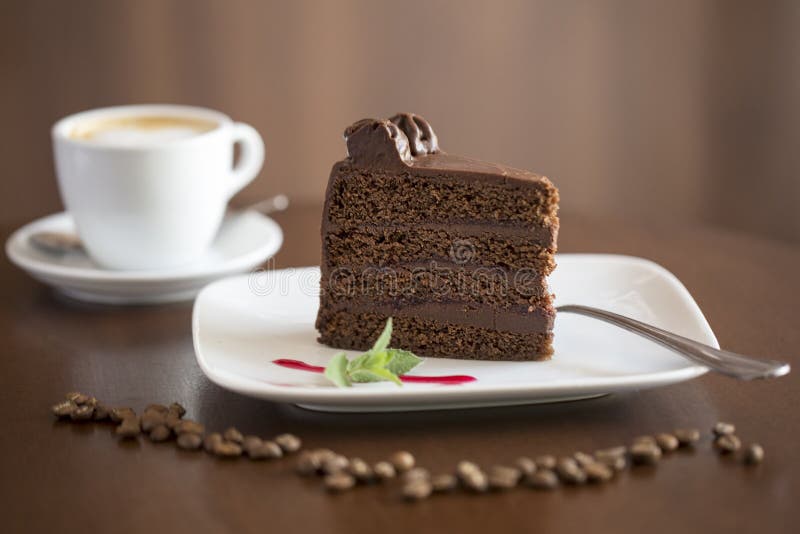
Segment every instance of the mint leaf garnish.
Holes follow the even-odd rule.
[[[337,353],[331,360],[326,367],[323,375],[339,387],[351,387],[351,382],[347,370],[348,361],[345,353]]]
[[[383,381],[383,378],[376,374],[368,370],[364,369],[360,369],[351,372],[349,376],[352,383],[363,383]]]
[[[377,377],[378,377],[378,381],[389,381],[393,382],[398,385],[402,385],[400,378],[395,374],[390,371],[386,368],[374,368],[376,369],[371,369],[367,372]]]
[[[423,361],[411,352],[401,349],[389,348],[392,331],[392,319],[389,318],[384,329],[370,350],[349,361],[344,353],[340,353],[334,356],[325,368],[324,376],[339,387],[349,387],[354,383],[390,381],[402,386],[399,376],[405,374]]]
[[[400,349],[388,349],[387,353],[391,356],[386,368],[397,376],[405,374],[422,362],[421,358],[417,356],[412,352]]]
[[[360,369],[365,369],[367,360],[370,358],[371,354],[372,353],[368,352],[356,357],[352,360],[347,363],[347,372],[352,373]]]
[[[380,352],[385,350],[388,346],[391,338],[392,330],[392,319],[390,316],[387,321],[383,331],[373,346],[370,352]]]

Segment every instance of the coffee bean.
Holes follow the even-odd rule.
[[[613,478],[614,471],[608,466],[602,463],[594,462],[583,467],[585,473],[588,481],[593,482],[605,482]]]
[[[250,450],[258,448],[263,444],[263,440],[260,437],[252,435],[248,435],[243,437],[241,444],[244,451],[248,454],[250,453]]]
[[[350,474],[343,471],[338,471],[338,472],[327,475],[324,480],[325,487],[332,492],[340,492],[348,490],[355,486],[355,478]]]
[[[415,466],[415,458],[410,452],[406,451],[397,451],[390,456],[389,461],[393,464],[397,471],[405,471],[409,470]]]
[[[403,473],[403,480],[407,482],[413,480],[419,479],[428,480],[430,479],[430,472],[426,469],[422,467],[415,467]]]
[[[215,443],[212,449],[213,454],[222,458],[232,458],[241,456],[242,452],[242,449],[240,445],[234,442],[222,440],[222,441]],[[195,435],[200,436],[197,434],[193,434]]]
[[[268,458],[272,459],[276,459],[284,456],[284,451],[275,441],[269,440],[265,440],[262,445],[260,450],[262,454],[266,454]]]
[[[534,473],[525,477],[524,482],[529,487],[540,490],[551,490],[556,489],[559,485],[559,479],[554,471],[547,469],[539,469]]]
[[[743,461],[747,464],[752,465],[759,464],[763,461],[765,453],[763,448],[760,444],[754,443],[746,447],[743,457]]]
[[[120,424],[115,428],[115,433],[122,438],[129,439],[137,437],[140,433],[140,423],[138,417],[130,416],[122,420]]]
[[[558,459],[556,466],[556,472],[560,479],[565,483],[578,485],[586,482],[586,474],[584,471],[573,458],[567,457]]]
[[[607,462],[609,459],[624,458],[627,452],[627,448],[624,446],[616,446],[595,451],[594,455],[595,459],[604,463],[608,464]]]
[[[619,446],[609,447],[595,451],[595,458],[602,455],[609,456],[623,456],[627,454],[627,447],[623,445],[617,445]]]
[[[275,437],[274,440],[284,451],[289,453],[298,451],[302,445],[300,438],[293,434],[285,433],[286,434],[281,434]]]
[[[352,458],[349,460],[348,471],[358,482],[365,483],[372,481],[374,477],[373,471],[369,464],[360,458]]]
[[[222,435],[217,432],[207,434],[203,440],[203,447],[206,452],[210,453],[214,453],[214,448],[223,441]],[[191,434],[190,432],[186,434]]]
[[[317,455],[319,459],[320,467],[320,474],[322,471],[322,464],[324,464],[326,460],[335,456],[340,456],[336,452],[329,449],[323,448],[318,449],[313,449],[312,452]]]
[[[162,442],[168,440],[172,436],[172,432],[166,425],[162,424],[157,426],[156,426],[150,430],[149,435],[150,440],[156,442]]]
[[[493,489],[503,490],[512,488],[516,486],[521,476],[521,472],[516,468],[498,465],[495,465],[490,468],[488,475],[489,486]]]
[[[551,470],[555,469],[557,462],[556,457],[552,455],[541,455],[535,458],[535,463],[539,469]]]
[[[438,492],[446,492],[454,490],[458,484],[458,480],[453,474],[437,474],[439,475],[432,476],[430,480],[433,491]]]
[[[631,458],[634,464],[645,465],[654,465],[662,458],[662,451],[656,444],[647,442],[634,443],[634,444],[630,449]]]
[[[337,455],[336,451],[326,448],[317,448],[319,449],[314,449],[314,453],[318,455],[321,461],[323,461],[326,459]]]
[[[487,475],[481,469],[476,471],[469,471],[464,474],[463,477],[459,477],[463,485],[469,490],[475,492],[486,492],[489,486],[489,481]]]
[[[677,449],[680,444],[676,436],[668,433],[660,433],[655,436],[656,442],[660,449],[664,452],[671,452]]]
[[[164,424],[169,428],[174,431],[176,430],[182,419],[175,413],[170,412],[166,415]]]
[[[204,426],[196,421],[190,420],[182,420],[176,425],[175,430],[176,434],[190,433],[197,434],[202,436],[204,434],[205,430]]]
[[[527,457],[520,457],[515,460],[515,465],[520,471],[523,475],[527,475],[531,474],[535,472],[537,468],[536,462]]]
[[[426,479],[414,479],[405,483],[402,490],[403,497],[407,500],[416,501],[424,499],[430,496],[433,490],[431,482]]]
[[[66,400],[52,406],[51,410],[54,415],[60,418],[70,417],[73,412],[79,407],[75,402],[70,400]]]
[[[315,451],[303,451],[298,458],[296,465],[296,471],[300,474],[306,476],[317,473],[321,468],[321,456]]]
[[[696,429],[692,428],[682,428],[674,430],[674,434],[678,441],[680,447],[686,447],[691,446],[695,443],[700,439],[700,431]]]
[[[463,486],[475,492],[482,492],[487,490],[489,485],[488,478],[478,465],[470,461],[460,461],[456,467],[456,476]]]
[[[168,412],[168,408],[161,404],[148,404],[143,413],[143,414],[150,413],[154,413],[159,414],[163,416],[166,416]]]
[[[261,444],[251,449],[248,453],[249,457],[254,460],[273,459],[281,458],[283,455],[282,449],[273,441],[262,441]]]
[[[127,418],[136,417],[136,413],[132,408],[126,407],[111,408],[109,415],[112,421],[116,423],[120,423]]]
[[[172,402],[168,408],[168,415],[173,415],[178,418],[182,418],[185,414],[186,410],[182,405],[176,402]]]
[[[166,421],[166,417],[164,413],[159,412],[151,410],[150,411],[146,410],[142,416],[140,421],[141,425],[142,431],[146,432],[150,432],[154,428],[158,426],[165,426]]]
[[[457,464],[456,471],[458,478],[463,480],[463,478],[473,473],[481,471],[480,467],[476,464],[470,461],[462,461]]]
[[[320,448],[313,450],[318,457],[320,463],[319,474],[326,474],[325,467],[326,462],[329,464],[327,469],[337,469],[336,465],[337,463],[341,464],[342,462],[340,457],[344,458],[343,456],[330,449],[324,448]]]
[[[74,421],[84,421],[92,419],[94,414],[94,408],[89,405],[83,404],[77,406],[70,415],[70,418]]]
[[[350,461],[344,456],[339,454],[334,454],[331,456],[327,456],[323,458],[321,468],[322,472],[326,474],[332,474],[347,470]]]
[[[577,452],[573,454],[573,457],[576,461],[580,467],[584,467],[590,464],[595,463],[595,458],[587,453],[581,452]]]
[[[198,450],[204,442],[203,438],[199,434],[191,433],[184,433],[177,436],[177,444],[179,448],[186,450]]]
[[[78,405],[86,404],[90,400],[90,396],[80,392],[70,392],[65,395],[67,400],[71,401]]]
[[[627,461],[625,455],[620,456],[616,456],[598,457],[598,462],[610,468],[615,471],[623,471],[627,466]]]
[[[223,437],[225,440],[233,442],[238,444],[242,444],[244,437],[242,433],[237,429],[233,427],[230,427],[223,432]]]
[[[725,454],[736,452],[741,448],[741,442],[737,436],[733,434],[722,434],[717,437],[714,442],[714,446],[720,453]]]
[[[104,421],[108,419],[110,415],[110,411],[108,407],[101,403],[98,403],[94,408],[93,420],[98,421]]]
[[[385,461],[381,461],[376,463],[373,467],[373,471],[376,477],[380,480],[386,480],[394,478],[396,475],[396,471],[394,467],[390,462]]]
[[[717,422],[712,429],[712,431],[715,436],[732,435],[735,433],[735,425],[730,423],[722,422]]]
[[[556,463],[556,473],[560,475],[560,471],[574,471],[575,469],[580,467],[576,460],[572,457],[559,457]]]
[[[632,444],[642,444],[657,445],[655,437],[650,435],[641,435],[633,439]]]

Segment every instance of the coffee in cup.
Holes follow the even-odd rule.
[[[203,118],[184,116],[156,115],[129,115],[124,116],[100,118],[77,122],[68,134],[70,138],[106,145],[131,146],[165,143],[184,139],[210,131],[217,127],[217,123]]]

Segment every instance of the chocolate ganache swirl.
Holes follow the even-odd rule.
[[[345,130],[344,135],[347,145],[348,157],[353,163],[363,166],[390,165],[410,165],[418,157],[440,153],[437,136],[428,122],[420,116],[410,113],[399,113],[389,119],[363,119],[354,123]]]
[[[430,124],[423,117],[410,113],[399,113],[388,119],[393,123],[397,125],[407,137],[412,156],[416,157],[422,155],[433,154],[439,152],[438,139]]]

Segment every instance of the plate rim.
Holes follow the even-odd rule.
[[[687,362],[686,366],[677,369],[612,378],[590,378],[585,384],[571,385],[565,389],[564,383],[548,384],[538,384],[534,389],[524,383],[504,385],[488,384],[471,384],[466,388],[449,387],[401,390],[362,388],[297,388],[283,387],[215,368],[204,357],[200,339],[200,311],[204,300],[219,285],[231,283],[247,275],[238,275],[218,280],[204,287],[195,299],[192,315],[192,336],[196,360],[204,374],[215,384],[239,393],[260,398],[297,404],[360,405],[371,404],[412,405],[440,401],[457,402],[461,400],[480,401],[475,397],[512,400],[535,393],[533,398],[561,392],[575,394],[616,392],[633,389],[644,389],[691,380],[708,372],[708,368]],[[719,344],[704,314],[688,290],[675,275],[654,261],[634,256],[615,254],[581,253],[563,253],[557,255],[557,261],[594,261],[636,263],[658,272],[680,296],[682,301],[692,308],[706,342],[718,348]],[[295,273],[299,270],[319,269],[318,266],[292,268]],[[283,269],[274,272],[288,271]]]
[[[257,248],[227,261],[221,262],[219,266],[201,270],[187,271],[180,268],[167,270],[142,271],[106,270],[99,268],[71,267],[44,262],[32,259],[19,253],[16,247],[26,247],[25,241],[32,231],[61,219],[72,220],[72,216],[66,211],[59,212],[42,217],[28,223],[14,231],[7,239],[5,245],[6,256],[12,263],[36,277],[53,278],[65,281],[128,283],[168,282],[188,281],[196,279],[229,275],[251,267],[272,256],[280,250],[284,237],[280,225],[272,218],[255,210],[230,210],[230,214],[239,215],[253,214],[261,218],[261,222],[269,228],[269,240]]]

